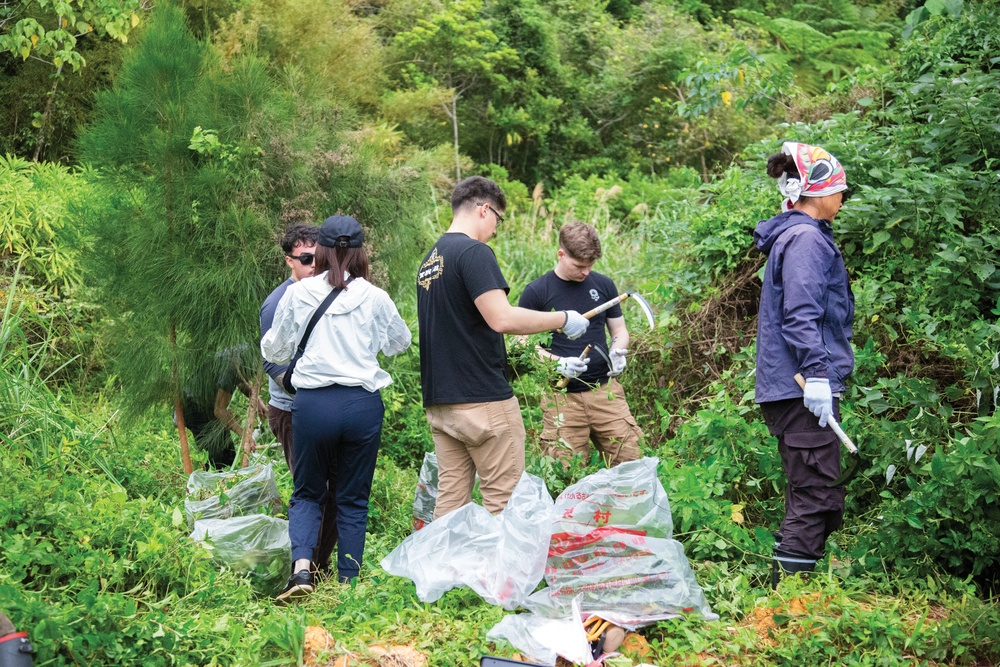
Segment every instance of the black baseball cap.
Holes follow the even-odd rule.
[[[362,227],[352,216],[335,215],[326,219],[322,225],[319,232],[318,244],[327,247],[359,248],[363,246],[364,237]]]

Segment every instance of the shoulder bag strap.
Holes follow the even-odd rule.
[[[307,325],[294,356],[297,358],[303,356],[307,342],[314,328],[319,320],[335,299],[339,296],[344,288],[332,290],[319,305],[311,317]],[[353,281],[353,276],[346,281],[345,287]]]

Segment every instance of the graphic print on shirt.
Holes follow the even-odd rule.
[[[444,258],[439,255],[436,246],[430,255],[419,268],[417,281],[420,286],[429,291],[430,285],[432,281],[438,278],[443,274],[444,262]]]
[[[593,288],[589,290],[590,298],[591,296],[592,300],[596,302],[600,300],[600,298],[599,294],[597,290]]]

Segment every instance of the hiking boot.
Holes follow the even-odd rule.
[[[314,592],[315,588],[315,578],[312,572],[308,570],[301,570],[290,576],[285,587],[276,597],[276,601],[280,603],[284,603],[288,601],[305,597]]]

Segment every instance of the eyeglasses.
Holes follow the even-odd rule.
[[[504,220],[504,216],[499,213],[494,207],[487,203],[476,203],[476,207],[485,205],[488,209],[490,211],[496,216],[497,221],[497,225],[503,224]]]
[[[842,205],[850,199],[853,194],[853,189],[849,185],[845,190],[841,191],[842,197]]]
[[[314,257],[314,253],[303,253],[299,255],[288,255],[288,257],[292,259],[297,260],[304,266],[308,266],[312,264]]]

